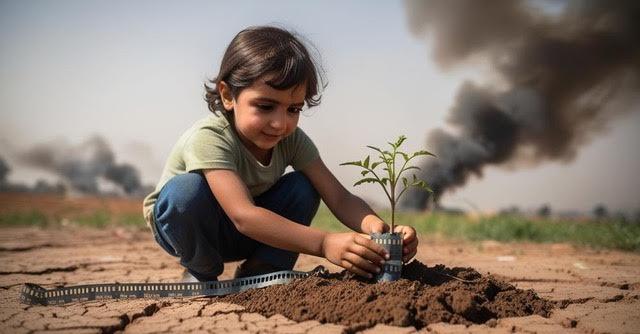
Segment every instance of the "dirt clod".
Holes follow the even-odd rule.
[[[258,312],[268,317],[274,314],[281,314],[295,321],[315,320],[324,323],[341,324],[353,329],[371,328],[378,324],[400,326],[414,326],[419,329],[433,323],[442,322],[467,325],[485,323],[499,318],[531,315],[536,314],[547,318],[554,304],[537,296],[533,291],[517,289],[508,283],[498,280],[492,276],[483,276],[471,268],[447,268],[441,264],[430,268],[416,260],[404,267],[402,278],[398,281],[378,284],[360,279],[344,272],[298,280],[290,284],[246,291],[241,293],[220,298],[222,301],[242,305],[250,312]]]
[[[578,322],[574,319],[566,318],[561,323],[563,327],[568,328],[574,328],[576,327]]]

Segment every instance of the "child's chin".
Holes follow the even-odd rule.
[[[268,139],[261,142],[262,146],[266,147],[264,148],[270,148],[268,149],[275,147],[281,140],[281,138],[277,138],[279,139]]]
[[[279,140],[277,141],[267,142],[263,142],[259,143],[258,147],[259,147],[264,150],[270,150],[276,146],[279,141]]]

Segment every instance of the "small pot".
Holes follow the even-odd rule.
[[[375,277],[378,282],[389,281],[395,281],[400,278],[403,264],[402,259],[403,240],[401,234],[397,233],[372,233],[371,236],[372,240],[379,244],[386,249],[390,256],[390,257],[385,263],[380,273]]]

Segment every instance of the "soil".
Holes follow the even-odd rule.
[[[640,254],[575,247],[567,244],[548,244],[451,241],[422,235],[415,262],[406,267],[404,279],[396,283],[372,284],[341,273],[341,269],[320,258],[301,255],[294,269],[305,272],[323,264],[333,274],[251,292],[258,296],[272,289],[278,291],[270,300],[281,299],[282,303],[270,303],[285,309],[254,311],[250,304],[243,305],[209,297],[103,300],[74,303],[57,306],[33,306],[19,303],[19,294],[23,283],[32,282],[47,288],[84,284],[115,282],[175,282],[180,280],[183,270],[178,261],[161,250],[146,229],[111,227],[96,229],[75,226],[71,223],[61,226],[0,228],[0,333],[209,333],[231,332],[254,333],[341,333],[356,331],[366,333],[493,333],[527,332],[550,333],[640,333]],[[70,202],[48,197],[25,196],[0,197],[0,213],[36,207],[64,218],[72,205],[88,210],[105,210],[109,212],[140,212],[140,200],[126,201],[95,198],[86,200],[75,198]],[[220,279],[230,279],[238,263],[227,263]],[[322,306],[337,296],[343,297],[344,305]],[[440,273],[457,277],[478,282],[464,283]],[[364,315],[361,319],[348,320],[351,313]],[[388,301],[401,299],[402,294],[409,296],[400,303]],[[556,305],[551,310],[545,300]],[[399,312],[386,312],[385,308]]]
[[[241,305],[251,312],[257,312],[266,316],[281,314],[295,321],[315,320],[324,323],[334,323],[343,325],[352,330],[360,330],[380,324],[405,327],[410,326],[420,329],[430,324],[442,322],[467,325],[484,323],[492,319],[523,316],[536,314],[547,318],[554,304],[537,296],[534,291],[517,289],[512,285],[491,276],[483,276],[471,268],[447,268],[443,265],[429,267],[416,260],[405,266],[401,279],[395,282],[381,283],[365,281],[346,272],[312,277],[295,281],[287,285],[269,287],[257,290],[251,290],[221,298],[221,301]]]

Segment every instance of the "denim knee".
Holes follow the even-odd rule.
[[[293,172],[295,173],[290,173],[293,180],[292,185],[290,189],[291,194],[297,204],[306,205],[311,208],[318,206],[320,201],[320,197],[317,191],[308,178],[301,172]]]
[[[175,176],[167,182],[160,193],[154,209],[156,224],[161,235],[170,245],[178,256],[188,252],[194,240],[189,240],[193,235],[196,228],[193,224],[203,212],[210,200],[208,192],[210,192],[207,182],[201,175],[193,173],[187,173]]]
[[[287,194],[286,199],[289,203],[289,206],[299,213],[307,213],[298,222],[308,226],[315,215],[319,206],[320,201],[320,197],[317,191],[308,178],[301,172],[300,171],[289,173],[282,177],[282,182],[287,185]]]
[[[206,181],[202,175],[195,173],[184,173],[186,174],[177,175],[170,179],[163,188],[160,194],[156,205],[158,205],[158,212],[162,212],[167,209],[167,205],[171,205],[174,210],[179,214],[187,214],[194,211],[193,209],[206,205],[208,193],[210,190]]]

